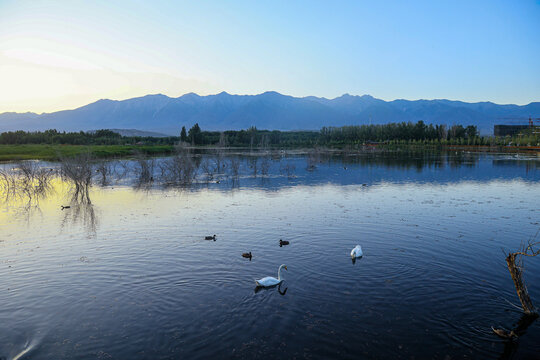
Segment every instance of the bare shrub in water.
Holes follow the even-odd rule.
[[[294,174],[296,169],[296,166],[293,164],[289,162],[285,162],[287,163],[281,165],[280,167],[280,171],[281,173],[286,175],[289,178],[291,178],[295,176]]]
[[[315,148],[308,151],[306,159],[307,167],[307,171],[311,171],[315,170],[317,165],[320,161],[320,153],[319,149]]]
[[[237,157],[232,157],[229,164],[231,171],[231,173],[232,177],[237,178],[238,178],[239,175],[240,161]]]
[[[110,179],[115,173],[116,175],[116,164],[110,161],[101,161],[96,164],[96,175],[98,175],[100,185],[105,186],[109,184],[110,183]]]
[[[155,165],[155,161],[153,158],[149,158],[140,152],[136,154],[134,170],[135,176],[137,180],[138,185],[144,185],[148,184],[154,180],[153,176],[154,172]]]
[[[226,161],[224,161],[224,156],[222,151],[218,150],[215,155],[213,159],[215,167],[214,168],[216,173],[219,174],[223,174],[226,170],[228,165]]]
[[[39,166],[36,162],[21,162],[18,166],[22,181],[27,188],[32,188],[32,193],[40,193],[46,190],[50,187],[50,182],[54,174],[53,169],[50,169]]]
[[[89,190],[92,184],[93,166],[93,156],[89,153],[84,153],[77,156],[68,158],[61,158],[61,172],[62,178],[74,186],[74,192],[73,197],[74,201],[77,201],[90,203]]]
[[[222,132],[220,134],[220,139],[217,145],[217,149],[215,149],[215,155],[214,160],[216,167],[217,173],[220,174],[224,172],[226,168],[227,164],[223,161],[224,155],[224,150],[227,146],[228,148],[228,143],[226,135]]]
[[[118,160],[116,165],[115,168],[115,173],[117,180],[120,180],[126,177],[130,170],[130,165],[129,161],[125,160]]]
[[[183,146],[177,146],[175,149],[175,154],[161,162],[159,165],[161,172],[161,176],[164,182],[168,184],[176,184],[186,186],[191,185],[195,179],[196,175],[197,175],[198,165],[194,160],[190,150]]]
[[[252,168],[252,176],[255,177],[257,176],[258,164],[258,157],[256,156],[250,156],[249,161],[249,166],[251,170]]]
[[[208,182],[212,180],[214,176],[214,171],[215,169],[208,159],[204,159],[201,163],[201,168],[205,176],[206,181]]]
[[[267,156],[266,156],[261,159],[260,170],[261,168],[261,175],[266,176],[268,175],[269,170],[271,163],[270,158]]]

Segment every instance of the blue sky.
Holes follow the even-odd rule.
[[[176,97],[188,92],[210,94],[224,91],[237,94],[253,94],[271,90],[296,96],[316,95],[331,98],[347,93],[358,95],[369,94],[386,100],[446,98],[467,101],[487,101],[524,104],[540,99],[540,1],[224,1],[4,1],[0,0],[0,111],[52,111],[80,106],[101,98],[121,99],[153,93],[161,93]]]

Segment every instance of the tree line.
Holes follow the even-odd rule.
[[[0,144],[10,145],[21,144],[49,144],[54,145],[58,144],[81,145],[131,145],[141,143],[152,145],[163,145],[172,144],[178,141],[179,137],[152,137],[124,136],[110,130],[102,130],[83,132],[60,132],[54,129],[49,130],[32,132],[20,131],[13,131],[5,132],[0,134]]]
[[[298,146],[321,145],[335,145],[356,144],[368,142],[420,141],[434,140],[441,141],[460,139],[476,139],[479,135],[477,127],[472,125],[465,127],[461,125],[454,125],[450,127],[443,125],[427,125],[422,121],[415,123],[408,122],[383,124],[379,125],[360,125],[336,127],[324,127],[319,131],[277,131],[259,130],[253,127],[246,130],[217,132],[207,131],[202,131],[197,123],[187,131],[183,126],[180,135],[181,141],[195,145],[264,146]]]
[[[298,131],[260,130],[254,127],[243,130],[211,131],[203,131],[197,123],[188,130],[182,126],[179,136],[161,137],[123,136],[110,130],[101,130],[86,132],[60,132],[56,130],[51,130],[32,132],[19,131],[0,133],[0,144],[61,144],[84,145],[173,145],[179,142],[194,146],[251,147],[263,148],[268,147],[298,147],[359,145],[372,142],[392,144],[434,144],[477,145],[505,145],[511,142],[517,144],[538,143],[538,136],[524,136],[508,139],[489,137],[480,137],[476,126],[472,125],[467,126],[457,125],[453,126],[426,124],[422,120],[415,123],[407,122],[372,125],[361,125],[334,127],[324,127],[319,131]]]
[[[448,128],[446,125],[435,125],[431,124],[427,125],[421,120],[416,123],[406,122],[375,125],[343,126],[344,127],[323,127],[321,130],[321,136],[325,142],[353,142],[407,140],[447,140],[463,138],[474,138],[478,136],[478,131],[477,127],[472,125],[465,127],[461,125],[454,125]]]

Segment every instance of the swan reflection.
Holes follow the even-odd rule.
[[[288,287],[287,287],[283,290],[281,290],[281,288],[282,282],[280,283],[272,286],[264,287],[260,286],[256,286],[254,289],[254,293],[257,293],[261,291],[262,290],[267,291],[272,289],[277,288],[278,293],[283,296],[285,295],[288,289]]]

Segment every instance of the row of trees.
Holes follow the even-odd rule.
[[[141,143],[158,145],[171,144],[178,141],[178,137],[137,137],[139,136],[128,137],[122,136],[118,133],[108,130],[101,130],[86,132],[62,132],[52,129],[52,130],[29,132],[22,131],[6,132],[0,134],[0,144],[6,144],[10,145],[19,144],[60,144],[83,145],[121,145]]]
[[[55,130],[49,130],[41,132],[29,132],[21,131],[0,133],[0,144],[62,144],[85,145],[131,145],[135,144],[156,145],[174,145],[179,141],[193,145],[203,145],[243,147],[296,147],[356,145],[371,142],[384,142],[390,144],[434,144],[481,145],[506,145],[510,144],[525,145],[531,144],[536,145],[540,140],[538,135],[532,133],[527,136],[518,136],[511,138],[479,137],[477,127],[472,125],[465,127],[458,125],[451,126],[426,124],[422,121],[415,123],[394,123],[379,125],[368,125],[333,127],[324,127],[319,131],[280,131],[258,130],[255,126],[245,130],[213,131],[203,131],[197,123],[188,130],[183,126],[179,136],[163,137],[126,137],[109,130],[101,130],[89,132],[59,132]]]
[[[320,137],[320,133],[315,131],[300,131],[258,130],[255,126],[245,130],[230,130],[222,132],[216,131],[202,131],[197,123],[187,131],[183,126],[180,135],[180,141],[195,145],[211,145],[241,147],[297,146],[306,146],[318,144]]]
[[[412,140],[446,140],[462,138],[474,138],[478,136],[478,131],[476,126],[468,126],[465,128],[461,125],[454,125],[449,128],[444,125],[426,125],[422,120],[415,124],[410,122],[395,123],[376,125],[344,126],[342,127],[323,127],[321,130],[321,138],[327,143],[349,143],[373,141]]]
[[[218,132],[202,131],[197,123],[187,131],[183,126],[180,136],[181,141],[197,145],[212,145],[217,144],[237,146],[304,146],[311,145],[354,144],[372,141],[397,141],[401,140],[412,141],[438,140],[437,141],[456,139],[473,139],[478,137],[478,131],[476,126],[469,126],[455,125],[448,128],[444,125],[427,125],[422,121],[415,123],[393,123],[381,125],[369,125],[334,127],[323,127],[319,132],[309,131],[290,131],[286,132],[276,131],[258,130],[254,127],[246,130]]]

